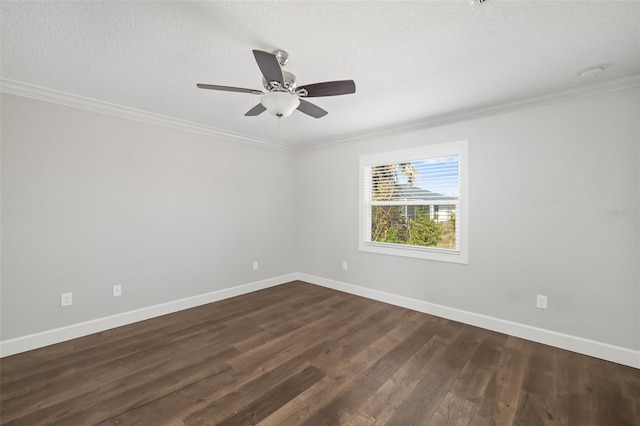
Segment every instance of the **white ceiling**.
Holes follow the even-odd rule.
[[[120,2],[95,1],[1,2],[1,79],[46,88],[153,113],[268,142],[298,148],[428,118],[495,105],[592,83],[593,79],[578,78],[580,72],[597,65],[606,69],[598,78],[598,82],[640,73],[640,1],[492,1],[472,6],[468,0],[443,1],[387,1],[365,2],[346,1]],[[261,89],[261,75],[250,50],[286,50],[291,56],[285,69],[297,75],[298,85],[332,80],[355,79],[356,94],[311,100],[330,114],[317,120],[298,112],[280,121],[266,113],[256,117],[244,117],[244,113],[260,101],[257,95],[196,89],[196,82]]]

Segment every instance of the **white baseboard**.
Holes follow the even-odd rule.
[[[543,329],[484,315],[448,307],[419,300],[319,277],[307,274],[299,273],[297,279],[310,283],[402,307],[490,330],[579,353],[633,367],[640,368],[640,351]]]
[[[118,327],[229,298],[293,281],[298,280],[410,309],[513,336],[549,345],[640,369],[640,351],[552,331],[423,301],[333,280],[302,273],[292,273],[281,276],[148,307],[16,338],[0,342],[0,358]]]
[[[298,273],[294,273],[203,294],[118,314],[20,337],[0,342],[0,357],[3,357],[35,349],[118,327],[191,308],[229,298],[293,281],[298,279]]]

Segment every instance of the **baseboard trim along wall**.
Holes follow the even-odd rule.
[[[475,326],[540,343],[633,367],[640,368],[640,351],[543,329],[488,316],[448,307],[380,291],[306,274],[300,273],[297,279],[313,284],[333,289],[417,311]]]
[[[0,342],[0,357],[8,356],[77,338],[114,328],[191,308],[283,284],[298,279],[298,273],[293,273],[207,293],[160,304],[93,320],[28,335]]]
[[[292,273],[284,275],[148,307],[16,338],[0,342],[0,358],[118,327],[191,308],[298,280],[417,311],[552,346],[640,369],[640,351],[582,338],[475,313],[448,307],[355,285],[302,273]]]

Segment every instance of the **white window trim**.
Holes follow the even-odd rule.
[[[419,148],[382,153],[361,155],[359,165],[359,250],[366,252],[455,263],[468,264],[468,206],[469,202],[468,191],[468,141],[459,141],[430,145]],[[371,213],[370,208],[365,208],[365,168],[384,163],[406,162],[424,158],[446,157],[452,155],[459,155],[460,179],[459,217],[456,217],[456,225],[459,237],[458,250],[442,249],[431,247],[422,247],[365,241],[368,226],[370,229]]]

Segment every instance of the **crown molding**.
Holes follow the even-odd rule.
[[[153,113],[46,88],[6,79],[0,79],[0,92],[21,96],[138,121],[159,125],[185,131],[280,151],[290,151],[301,152],[318,150],[360,141],[364,139],[413,131],[503,114],[571,100],[640,86],[640,73],[629,76],[604,82],[557,92],[553,92],[512,102],[448,113],[352,134],[336,138],[324,140],[302,147],[296,147],[262,138],[258,138]]]
[[[252,137],[220,129],[141,110],[51,89],[7,79],[0,79],[0,92],[39,100],[62,105],[152,124],[223,139],[265,148],[286,151],[293,150],[290,146],[265,139]]]
[[[562,91],[552,92],[511,102],[437,115],[399,124],[392,125],[356,133],[342,137],[321,141],[308,146],[296,149],[296,151],[313,151],[360,141],[367,138],[404,133],[406,132],[435,127],[508,113],[581,98],[640,86],[640,73],[634,75]]]

